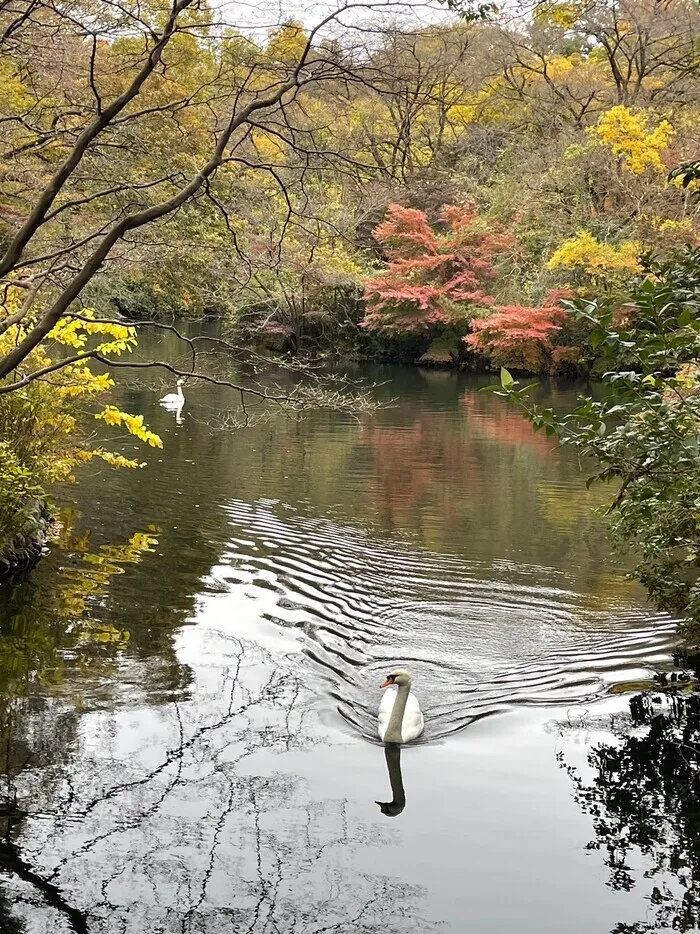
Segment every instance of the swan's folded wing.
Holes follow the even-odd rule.
[[[402,725],[402,737],[404,742],[408,742],[420,736],[424,728],[424,718],[417,699],[414,694],[410,694],[407,702]]]

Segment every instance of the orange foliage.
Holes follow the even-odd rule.
[[[469,347],[488,356],[496,366],[502,365],[529,372],[540,372],[550,366],[552,350],[551,336],[562,327],[568,313],[560,306],[561,293],[549,293],[546,304],[540,307],[533,307],[518,305],[498,306],[489,318],[476,318],[471,321],[472,333],[463,338]]]
[[[445,232],[439,234],[429,223],[425,212],[393,204],[388,209],[386,219],[373,232],[388,257],[388,270],[366,281],[364,296],[367,308],[362,326],[392,335],[425,333],[436,325],[450,326],[466,320],[466,307],[489,305],[492,301],[484,290],[488,282],[496,276],[493,260],[511,246],[511,238],[500,229],[487,232],[479,222],[477,209],[473,205],[443,206],[439,220]]]

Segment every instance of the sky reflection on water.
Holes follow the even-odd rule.
[[[223,403],[213,389],[190,390],[181,420],[157,406],[157,393],[124,388],[123,407],[143,412],[166,442],[143,473],[90,469],[75,489],[65,491],[62,539],[28,582],[0,590],[2,759],[8,799],[3,806],[1,931],[53,932],[360,932],[645,932],[664,925],[693,931],[699,902],[698,823],[679,783],[693,787],[697,757],[695,696],[661,706],[624,691],[671,663],[673,623],[646,608],[642,594],[612,567],[607,546],[590,514],[597,493],[585,494],[577,465],[496,398],[477,392],[481,381],[452,374],[383,368],[366,370],[399,405],[360,420],[320,412],[299,423],[280,416],[242,433],[211,431],[207,414]],[[381,678],[397,661],[411,668],[426,717],[425,740],[401,752],[400,765],[375,740],[375,719]],[[570,405],[570,395],[560,390],[553,403]]]

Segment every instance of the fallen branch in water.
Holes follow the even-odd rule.
[[[228,388],[238,393],[242,403],[247,395],[296,411],[312,408],[323,408],[356,414],[377,409],[380,405],[365,392],[358,391],[354,384],[349,392],[343,391],[349,383],[340,379],[341,387],[336,389],[339,379],[331,375],[325,380],[330,388],[316,384],[296,387],[290,392],[274,392],[264,389],[241,385],[229,379],[223,379],[194,369],[186,370],[162,360],[139,362],[110,359],[94,350],[70,356],[34,371],[11,383],[0,385],[0,396],[23,388],[69,366],[92,360],[114,369],[144,370],[163,369],[184,380],[194,380]]]

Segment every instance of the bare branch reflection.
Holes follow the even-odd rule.
[[[425,932],[432,926],[419,915],[420,891],[399,881],[357,870],[361,853],[383,842],[377,827],[366,823],[339,783],[324,797],[311,792],[307,777],[289,770],[284,757],[311,751],[324,742],[309,719],[310,697],[296,671],[255,644],[215,634],[217,650],[227,653],[222,665],[205,667],[189,700],[138,712],[93,712],[75,726],[70,762],[60,765],[71,781],[46,780],[52,768],[28,768],[15,777],[19,802],[26,812],[14,831],[16,839],[0,851],[1,864],[11,875],[11,892],[23,881],[33,886],[32,932],[58,932],[55,909],[63,912],[65,930],[114,932],[177,931],[186,934],[280,932]],[[386,750],[395,808],[403,808],[399,750]],[[32,712],[26,709],[13,741],[31,746]],[[30,913],[18,904],[12,914],[19,922]]]

